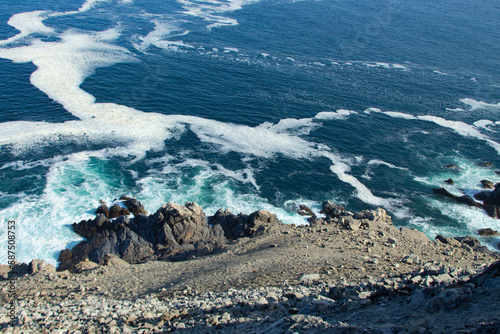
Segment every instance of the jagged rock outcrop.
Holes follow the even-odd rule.
[[[184,205],[168,203],[163,206],[153,215],[147,216],[143,205],[134,198],[124,198],[124,203],[112,205],[108,218],[103,204],[98,210],[95,218],[73,224],[73,228],[76,233],[87,239],[78,244],[71,250],[65,250],[61,252],[59,270],[73,270],[76,264],[87,259],[101,265],[109,254],[114,255],[130,263],[137,263],[149,259],[171,259],[179,260],[191,255],[203,255],[223,246],[226,241],[223,230],[219,227],[213,227],[208,225],[206,216],[201,207],[193,202],[188,202]],[[130,211],[134,214],[135,218],[129,218]],[[119,217],[112,219],[116,213],[120,213]]]
[[[219,226],[228,240],[234,240],[243,237],[254,237],[267,232],[275,226],[281,223],[275,215],[265,210],[260,210],[248,215],[241,213],[237,215],[233,214],[228,210],[219,209],[209,220],[210,224],[216,227]]]

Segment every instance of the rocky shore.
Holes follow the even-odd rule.
[[[124,198],[109,208],[103,205],[96,210],[97,218],[73,224],[74,230],[87,239],[74,248],[61,252],[58,269],[39,260],[16,266],[19,276],[16,282],[17,304],[13,327],[7,314],[9,281],[0,281],[2,309],[0,315],[0,328],[7,333],[315,333],[322,332],[333,333],[498,333],[500,326],[500,255],[481,245],[474,237],[453,238],[439,236],[432,242],[420,231],[394,227],[391,219],[382,208],[353,213],[330,201],[323,202],[322,217],[316,217],[307,207],[299,206],[299,213],[310,216],[310,225],[299,226],[282,224],[271,212],[259,211],[246,215],[221,210],[209,218],[197,204],[189,202],[184,205],[168,203],[150,216],[134,198]],[[8,268],[2,266],[0,273],[6,279]]]

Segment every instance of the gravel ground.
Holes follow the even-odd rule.
[[[349,221],[342,219],[317,219],[309,226],[280,225],[261,236],[236,240],[214,254],[178,262],[154,261],[132,265],[111,256],[106,265],[98,266],[89,262],[82,265],[79,273],[59,272],[39,261],[35,273],[22,276],[16,282],[17,295],[14,324],[10,323],[9,310],[8,281],[0,281],[1,294],[0,327],[5,333],[159,333],[168,332],[191,333],[435,333],[500,333],[500,269],[498,264],[489,266],[500,258],[498,254],[477,246],[468,239],[460,241],[447,238],[430,242],[422,232],[396,227],[380,208],[371,220]]]

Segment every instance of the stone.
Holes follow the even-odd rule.
[[[311,305],[315,307],[317,310],[321,312],[331,308],[335,305],[335,301],[329,298],[319,295],[317,297],[311,301]]]
[[[288,292],[290,293],[286,293],[284,296],[289,299],[300,299],[304,298],[304,295],[298,292]]]
[[[335,218],[335,217],[339,217],[345,209],[344,207],[340,205],[330,201],[324,201],[322,204],[322,208],[321,213],[325,214],[330,217]]]
[[[485,204],[496,206],[500,206],[500,184],[497,184],[494,189],[490,194],[488,198],[483,201],[484,204],[487,205]]]
[[[486,191],[482,191],[480,192],[473,195],[473,196],[476,200],[483,201],[489,197],[491,193],[492,192]]]
[[[141,202],[134,198],[129,198],[124,203],[130,212],[134,214],[134,216],[139,216],[137,215],[141,214],[147,215],[147,212]]]
[[[66,249],[60,252],[60,253],[57,261],[60,262],[66,261],[71,259],[73,255],[71,250],[70,249]]]
[[[89,261],[82,261],[74,265],[74,272],[79,273],[97,268],[99,266],[97,263]]]
[[[490,228],[488,228],[478,229],[477,233],[482,236],[496,236],[500,235],[500,233],[497,231]]]
[[[461,245],[461,243],[457,240],[453,238],[448,237],[440,235],[437,235],[435,238],[435,240],[437,240],[445,244],[449,244],[455,247],[460,247]]]
[[[452,185],[453,183],[454,185],[454,180],[450,178],[450,179],[445,180],[444,182]]]
[[[453,278],[448,274],[441,274],[434,277],[433,276],[434,283],[438,283],[437,284],[445,282],[449,282],[453,280]]]
[[[418,255],[414,254],[410,254],[410,255],[405,256],[402,261],[409,264],[418,264],[420,261],[420,259]]]
[[[100,213],[104,215],[108,220],[110,215],[110,210],[108,206],[105,204],[103,204],[97,208],[95,212],[96,214],[96,215]]]
[[[104,264],[108,266],[123,267],[129,266],[129,263],[123,260],[117,256],[113,254],[108,254],[104,259]]]
[[[166,312],[161,316],[161,320],[166,321],[170,321],[179,317],[180,316],[180,312],[179,311],[174,309]]]
[[[311,282],[320,280],[320,275],[318,274],[306,274],[308,275],[303,275],[300,279],[301,282],[304,283],[311,283]]]
[[[128,209],[124,208],[118,204],[114,204],[109,210],[109,217],[110,219],[119,217],[120,216],[126,216],[130,215],[130,211]]]
[[[443,291],[429,301],[426,306],[426,310],[431,313],[439,312],[457,307],[465,298],[465,294],[463,289],[457,288],[452,289],[448,289]]]
[[[35,260],[37,259],[33,260],[29,263],[29,268],[28,270],[29,274],[36,274],[40,273],[44,274],[51,273],[55,273],[56,271],[55,267],[51,264],[47,264],[44,260]]]
[[[488,180],[481,180],[480,182],[482,185],[484,189],[494,189],[494,183]]]

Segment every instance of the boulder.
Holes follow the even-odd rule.
[[[210,217],[209,221],[212,226],[216,226],[219,225],[225,236],[229,240],[234,240],[243,237],[254,237],[265,233],[274,227],[281,223],[275,215],[265,210],[256,211],[249,215],[241,213],[237,215],[232,214],[229,210],[225,210],[219,209],[214,216]]]
[[[485,246],[482,246],[479,240],[471,236],[467,236],[465,237],[455,237],[455,239],[462,243],[462,248],[465,244],[466,245],[476,252],[488,253],[492,252]]]
[[[74,247],[71,251],[67,250],[61,253],[59,269],[73,271],[76,264],[87,259],[98,264],[109,263],[108,256],[115,256],[129,263],[138,263],[151,258],[174,259],[183,259],[193,255],[205,255],[224,245],[227,241],[224,235],[224,230],[219,226],[208,225],[207,217],[200,206],[193,202],[188,202],[184,205],[169,203],[165,204],[153,215],[147,216],[141,203],[134,198],[126,198],[126,204],[130,210],[134,212],[134,219],[124,215],[130,213],[119,204],[113,205],[110,210],[110,217],[119,216],[112,220],[108,220],[103,213],[98,213],[96,218],[73,224],[74,231],[87,239]],[[257,232],[272,219],[262,214],[248,217],[248,225],[256,230],[248,234]]]
[[[482,209],[483,205],[482,204],[475,201],[472,197],[468,195],[458,196],[451,193],[447,190],[446,189],[441,187],[442,188],[434,188],[433,191],[435,194],[443,196],[452,199],[456,200],[457,202],[465,204],[470,206],[481,207]]]
[[[435,194],[439,195],[453,199],[457,199],[455,198],[459,197],[451,193],[447,190],[446,189],[441,187],[442,188],[434,188],[433,191]]]
[[[484,189],[494,189],[494,183],[488,180],[481,180],[480,182],[482,185]]]
[[[457,197],[456,200],[460,203],[462,203],[471,206],[482,208],[483,206],[483,205],[475,201],[472,197],[468,195],[464,195],[464,196]]]
[[[120,216],[126,216],[130,215],[130,211],[128,209],[124,208],[118,204],[115,204],[110,208],[109,213],[109,217],[110,219],[119,217]]]
[[[325,214],[328,216],[333,218],[338,217],[342,214],[345,209],[344,207],[340,205],[330,201],[324,201],[322,204],[322,208],[321,213]]]
[[[498,184],[494,187],[496,188],[490,193],[489,197],[484,200],[483,203],[486,205],[500,206],[500,184]]]
[[[489,204],[485,204],[484,207],[485,210],[490,217],[495,218],[500,218],[500,206],[491,205]]]
[[[450,179],[445,180],[444,182],[452,185],[453,183],[454,185],[454,180],[450,178]]]
[[[97,208],[95,212],[96,214],[96,215],[100,213],[104,215],[105,217],[109,219],[110,211],[109,207],[105,204],[103,204]]]
[[[96,218],[94,219],[90,219],[86,221],[82,221],[79,223],[73,223],[72,226],[73,230],[79,235],[85,238],[89,238],[97,232],[105,229],[105,224],[109,221],[103,213],[97,213]]]
[[[464,290],[459,288],[449,289],[443,291],[429,301],[426,306],[426,310],[431,313],[433,313],[445,310],[451,309],[456,307],[464,301],[466,296]]]
[[[141,202],[134,198],[128,198],[124,204],[128,209],[131,212],[136,216],[139,214],[142,214],[147,215],[147,212]]]
[[[482,229],[480,229],[476,232],[480,235],[483,236],[496,236],[500,235],[500,233],[497,231],[490,228],[486,228]]]
[[[97,263],[86,260],[87,261],[82,261],[74,265],[73,271],[76,273],[81,273],[85,271],[91,270],[97,268],[99,265]]]
[[[302,216],[308,216],[313,217],[315,218],[316,216],[312,210],[308,207],[304,205],[300,204],[302,205],[299,205],[299,209],[297,211],[298,214]]]
[[[129,263],[123,260],[117,256],[113,254],[109,254],[105,257],[104,261],[104,265],[118,267],[124,267],[129,266]]]
[[[437,240],[445,244],[449,244],[456,247],[460,247],[461,245],[461,243],[457,240],[453,238],[448,237],[440,235],[437,235],[435,238],[435,240]]]
[[[30,262],[28,266],[29,266],[28,273],[32,275],[37,274],[43,274],[54,273],[56,272],[56,268],[51,264],[47,264],[44,260],[39,260],[35,259]]]
[[[490,191],[483,191],[478,193],[477,193],[472,196],[477,200],[482,201],[483,201],[489,197],[491,193]]]

